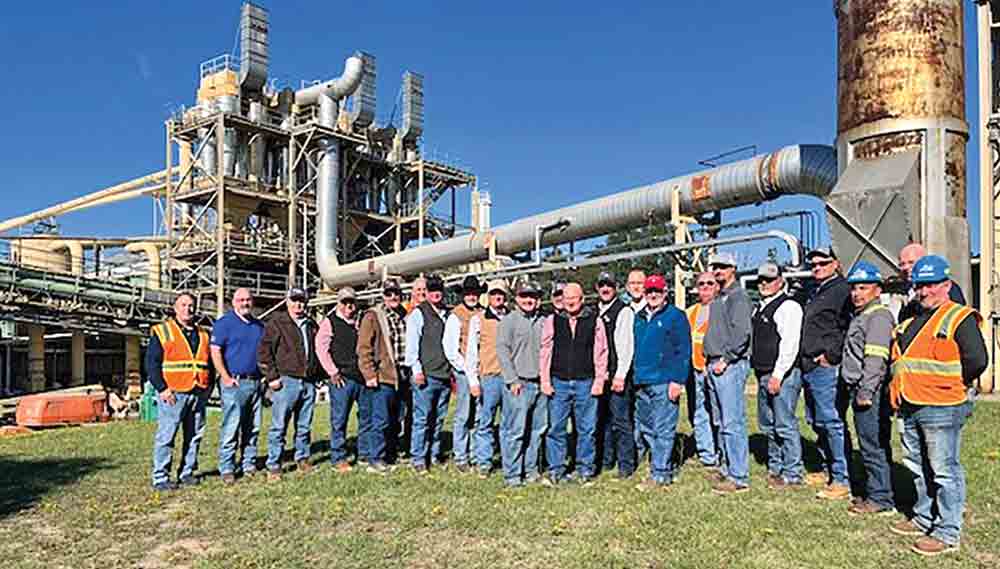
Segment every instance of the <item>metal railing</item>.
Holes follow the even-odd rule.
[[[204,78],[210,75],[223,71],[239,71],[240,67],[239,61],[233,56],[227,53],[208,60],[204,62],[200,65],[200,78]]]

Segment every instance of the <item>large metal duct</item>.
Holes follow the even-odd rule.
[[[562,224],[561,229],[544,232],[541,241],[546,246],[603,235],[615,231],[644,224],[654,216],[669,216],[675,190],[679,193],[681,213],[689,215],[760,202],[788,194],[809,194],[824,199],[836,182],[837,164],[835,152],[831,147],[814,145],[787,146],[775,152],[708,170],[675,178],[529,217],[498,227],[492,232],[476,232],[429,245],[340,266],[324,260],[335,259],[335,251],[322,249],[332,247],[333,241],[317,242],[318,268],[326,284],[332,287],[363,284],[379,277],[384,273],[408,275],[484,260],[489,257],[491,241],[497,254],[507,255],[533,248],[539,229]],[[331,213],[337,213],[330,194],[320,193],[317,200],[317,229],[329,226]]]
[[[126,245],[125,250],[131,253],[143,253],[147,256],[148,264],[146,282],[146,288],[157,289],[161,289],[161,261],[159,252],[160,244],[149,242],[133,242]]]
[[[269,30],[268,13],[266,9],[251,2],[245,2],[241,10],[240,27],[240,61],[239,80],[241,88],[247,91],[258,91],[262,89],[267,79],[269,62]]]
[[[224,175],[232,176],[237,174],[236,170],[238,147],[238,134],[235,128],[225,128],[223,137],[224,169],[225,167]],[[236,96],[229,95],[220,97],[217,100],[219,111],[232,114],[240,114],[240,99]]]
[[[361,53],[357,53],[346,59],[344,72],[340,77],[330,80],[296,91],[295,96],[295,104],[302,106],[316,104],[322,94],[338,100],[352,94],[358,86],[363,76],[364,66]]]

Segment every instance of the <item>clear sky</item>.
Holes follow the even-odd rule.
[[[831,0],[799,0],[700,2],[319,2],[273,0],[262,2],[271,14],[271,75],[286,85],[340,75],[345,57],[360,49],[377,55],[379,117],[390,113],[405,68],[424,73],[426,105],[425,147],[477,173],[494,200],[493,224],[701,169],[697,161],[736,147],[754,144],[763,152],[798,143],[832,144],[836,134],[836,27]],[[164,167],[164,121],[172,108],[193,104],[200,62],[233,50],[241,1],[176,0],[171,2],[17,2],[7,6],[0,22],[0,46],[4,71],[0,88],[0,170],[5,198],[0,213],[4,219]],[[63,217],[64,233],[114,236],[150,233],[152,222],[151,200],[140,200]],[[967,99],[972,136],[969,146],[970,218],[977,219],[976,77],[970,72]],[[967,70],[975,71],[974,9],[966,2]],[[816,207],[809,198],[787,198],[765,209]],[[761,208],[751,207],[741,215],[760,214]]]

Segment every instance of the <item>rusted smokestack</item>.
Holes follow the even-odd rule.
[[[854,160],[874,161],[908,152],[917,157],[918,189],[910,206],[917,209],[908,221],[909,238],[925,242],[932,251],[948,256],[962,285],[968,288],[969,262],[968,231],[966,216],[966,146],[969,130],[965,118],[965,84],[963,0],[834,0],[838,29],[838,165],[841,176]],[[894,243],[884,243],[886,250],[893,248]]]

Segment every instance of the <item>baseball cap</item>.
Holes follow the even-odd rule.
[[[666,282],[663,276],[654,274],[649,276],[645,279],[644,286],[645,290],[658,290],[662,291],[666,289]]]
[[[303,301],[308,301],[309,296],[306,290],[302,288],[296,287],[291,287],[287,292],[286,297],[288,300]]]
[[[382,281],[382,288],[383,292],[388,291],[392,291],[401,292],[401,287],[399,283],[396,279],[389,278]]]
[[[566,285],[566,283],[561,282],[557,282],[552,285],[552,289],[551,296],[561,296]]]
[[[596,283],[599,286],[606,284],[612,286],[616,286],[617,282],[614,276],[609,272],[603,270],[598,276]]]
[[[722,265],[732,267],[736,267],[737,265],[735,257],[732,253],[724,252],[717,252],[709,255],[709,265]]]
[[[828,246],[818,247],[811,250],[806,254],[806,260],[809,260],[815,257],[820,257],[832,259],[836,260],[837,257],[833,248]]]
[[[347,286],[342,288],[338,290],[336,297],[338,302],[343,302],[349,300],[356,300],[356,294],[355,290],[351,287]]]
[[[775,263],[771,262],[765,262],[758,268],[757,275],[764,279],[775,279],[782,276],[781,268]]]
[[[489,282],[486,290],[490,293],[497,292],[502,292],[509,296],[509,289],[506,282],[501,279],[497,279]]]
[[[541,288],[537,282],[533,281],[523,281],[518,286],[515,293],[519,296],[533,296],[537,297],[541,295]]]
[[[848,274],[847,280],[849,284],[883,283],[883,277],[879,269],[870,262],[860,261],[853,266]]]

